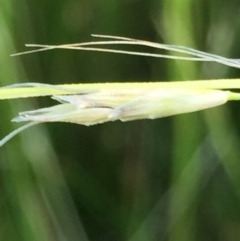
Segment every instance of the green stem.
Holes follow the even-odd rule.
[[[229,91],[228,94],[229,92],[228,99],[229,101],[234,100],[238,101],[239,99],[240,101],[240,93],[232,92]]]
[[[101,90],[112,89],[146,89],[169,88],[183,88],[206,89],[240,89],[240,79],[222,79],[216,80],[206,80],[188,81],[166,82],[150,82],[140,83],[136,82],[128,83],[94,83],[88,84],[88,83],[57,85],[49,85],[38,83],[26,83],[20,84],[16,86],[15,85],[7,87],[0,88],[0,100],[9,99],[30,97],[49,96],[67,94],[87,93]],[[235,100],[236,97],[232,97],[232,94],[229,100]],[[237,100],[239,99],[237,96]]]

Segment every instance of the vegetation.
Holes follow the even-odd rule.
[[[0,149],[1,170],[0,227],[0,240],[14,241],[45,240],[109,240],[152,241],[159,240],[182,241],[235,240],[239,237],[240,211],[240,153],[239,102],[234,102],[223,106],[199,112],[154,120],[142,120],[125,123],[118,121],[90,127],[60,123],[38,125],[24,132]],[[50,84],[125,82],[173,81],[226,78],[239,78],[239,71],[215,63],[185,62],[137,56],[128,56],[103,53],[58,50],[11,58],[10,54],[22,51],[22,46],[27,43],[61,44],[88,41],[91,33],[116,35],[148,40],[154,42],[182,45],[231,58],[240,57],[239,40],[238,1],[234,0],[227,1],[222,0],[209,2],[203,1],[152,0],[146,1],[89,1],[85,0],[56,2],[52,1],[21,1],[2,0],[0,10],[0,26],[1,32],[0,51],[1,67],[0,78],[2,86],[24,82],[36,82]],[[0,136],[4,136],[18,125],[8,122],[19,112],[54,105],[49,98],[1,101],[1,121]],[[144,47],[137,46],[136,51],[145,51]]]

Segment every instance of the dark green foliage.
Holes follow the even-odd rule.
[[[183,241],[238,240],[240,236],[240,151],[239,104],[236,103],[201,112],[156,120],[137,121],[126,123],[118,122],[89,127],[62,123],[46,124],[34,127],[12,140],[0,150],[1,171],[0,226],[0,240],[12,241],[47,240],[87,240],[80,223],[81,221],[89,240],[123,241],[154,241],[158,240]],[[1,31],[0,52],[1,73],[0,78],[2,86],[19,82],[36,82],[53,84],[72,83],[132,81],[188,80],[233,77],[240,77],[239,71],[216,64],[183,62],[103,53],[58,50],[11,58],[9,54],[22,51],[25,43],[35,43],[56,44],[89,41],[91,33],[116,35],[186,46],[236,59],[240,57],[239,38],[239,0],[192,1],[166,0],[133,1],[88,0],[46,1],[0,0],[0,27]],[[52,105],[53,101],[47,98],[6,101],[1,102],[1,124],[0,133],[2,137],[13,129],[9,122],[18,112],[33,109],[37,106],[45,107]],[[135,49],[131,46],[126,49]]]

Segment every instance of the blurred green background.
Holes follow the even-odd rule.
[[[0,149],[1,184],[0,207],[0,241],[73,241],[77,240],[90,241],[197,241],[204,240],[235,241],[240,239],[240,104],[236,102],[201,112],[154,120],[145,120],[126,123],[116,122],[89,127],[63,123],[45,124],[31,128],[15,138]],[[92,40],[90,33],[116,35],[186,46],[232,58],[239,58],[240,54],[239,42],[240,36],[240,2],[236,0],[214,0],[210,1],[198,0],[64,0],[60,1],[0,0],[0,78],[1,86],[22,82],[35,82],[55,84],[69,83],[190,80],[217,78],[236,78],[240,76],[240,71],[212,63],[195,63],[102,53],[58,50],[11,58],[10,54],[25,50],[24,43],[58,44],[80,42]],[[0,102],[1,114],[0,136],[4,136],[19,125],[9,122],[19,112],[54,105],[54,101],[47,97],[6,101]],[[137,49],[141,51],[146,51],[145,47]]]

